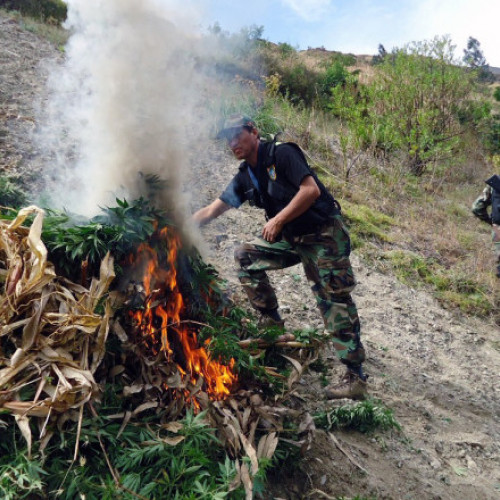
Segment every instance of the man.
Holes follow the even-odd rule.
[[[472,206],[472,213],[481,220],[492,226],[492,237],[497,264],[496,276],[500,279],[500,177],[497,175],[493,175],[492,177],[485,181],[487,185],[480,196],[475,200]],[[488,207],[491,206],[491,214],[488,213]]]
[[[218,199],[193,214],[193,220],[202,226],[231,208],[237,208],[246,201],[266,210],[266,221],[262,230],[262,238],[239,246],[235,251],[235,259],[239,269],[238,277],[253,307],[262,313],[261,324],[285,326],[278,311],[278,300],[266,274],[267,270],[285,268],[302,262],[307,277],[313,284],[312,288],[326,328],[330,334],[338,356],[348,369],[339,384],[325,389],[329,399],[341,398],[362,399],[366,396],[366,377],[362,369],[365,353],[360,337],[360,325],[356,307],[350,294],[356,284],[350,262],[350,238],[341,218],[340,207],[309,167],[302,151],[293,143],[262,142],[257,129],[251,118],[240,115],[231,115],[218,135],[225,138],[235,157],[242,162],[237,173]]]

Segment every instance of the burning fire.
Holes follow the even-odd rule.
[[[159,240],[165,243],[166,253],[166,266],[160,266],[158,252],[145,242],[141,244],[132,263],[134,269],[143,269],[143,282],[146,298],[143,310],[129,311],[136,330],[141,337],[142,343],[154,355],[164,352],[167,362],[174,363],[185,381],[189,376],[189,382],[195,386],[204,384],[204,389],[211,399],[220,400],[229,394],[231,387],[237,379],[233,371],[234,359],[230,361],[229,366],[224,365],[211,358],[205,348],[199,346],[196,333],[187,321],[183,322],[180,317],[184,309],[184,299],[178,287],[176,266],[178,251],[181,245],[179,236],[166,226],[159,233]],[[186,391],[187,397],[190,391]]]

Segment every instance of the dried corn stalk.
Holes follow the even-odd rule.
[[[31,441],[30,427],[26,424],[29,417],[41,417],[48,421],[69,410],[79,409],[95,395],[98,389],[93,375],[104,357],[111,309],[107,301],[103,304],[104,315],[96,313],[96,307],[107,291],[114,276],[113,261],[109,254],[102,261],[99,280],[94,279],[88,289],[57,276],[51,263],[47,261],[47,250],[41,239],[43,212],[39,207],[31,206],[21,210],[11,224],[0,220],[0,276],[6,279],[0,297],[0,408],[8,410],[16,416],[16,420],[29,445]],[[35,216],[30,228],[22,225],[31,214]],[[31,394],[28,398],[21,396],[22,389],[24,394]]]

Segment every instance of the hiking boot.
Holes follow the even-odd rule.
[[[344,376],[343,376],[338,384],[326,387],[325,391],[327,399],[339,399],[346,398],[354,400],[364,400],[367,395],[367,382],[351,371],[348,370]]]

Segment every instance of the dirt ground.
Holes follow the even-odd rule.
[[[294,470],[282,470],[276,475],[267,499],[324,499],[356,496],[380,499],[491,500],[500,498],[500,334],[498,326],[443,309],[430,295],[403,285],[394,278],[371,269],[356,254],[352,259],[358,283],[354,295],[362,322],[362,337],[368,356],[366,364],[371,395],[393,410],[403,430],[364,435],[356,432],[335,432],[334,436],[318,430],[309,450]],[[0,15],[0,172],[32,179],[43,169],[43,159],[29,138],[35,124],[34,102],[40,97],[46,75],[39,65],[40,61],[60,57],[60,53],[47,42],[20,28],[18,23]],[[233,248],[259,234],[263,219],[262,213],[250,208],[230,211],[203,229],[206,257],[228,281],[236,300],[243,300],[233,268]],[[280,299],[280,307],[289,329],[322,326],[308,283],[300,265],[284,271],[275,272],[271,277]],[[213,144],[212,160],[202,165],[191,185],[199,196],[192,204],[195,209],[217,196],[235,171],[236,163]],[[331,407],[332,403],[324,399],[320,373],[310,371],[298,383],[295,399],[311,413]],[[344,372],[331,350],[326,349],[322,357],[329,369],[327,378],[334,380]]]
[[[365,364],[371,395],[393,410],[403,431],[368,435],[352,432],[336,432],[334,440],[325,433],[318,432],[311,448],[291,478],[285,472],[278,482],[287,489],[277,488],[274,499],[327,498],[363,496],[384,499],[500,499],[500,429],[499,330],[497,326],[445,310],[429,295],[401,284],[395,278],[370,269],[356,254],[352,260],[358,283],[354,296],[362,322],[362,338],[369,357]],[[204,228],[203,233],[210,246],[208,259],[231,284],[236,297],[241,296],[233,266],[233,248],[259,234],[263,221],[262,212],[249,207],[230,211]],[[270,277],[277,290],[281,310],[290,330],[307,327],[323,327],[302,267],[298,265],[283,271],[276,271]],[[311,413],[327,409],[333,405],[324,399],[320,375],[311,371],[298,384],[297,395]],[[235,162],[214,149],[213,156],[219,168],[202,181],[207,200],[212,199],[235,170]],[[334,381],[344,370],[330,349],[322,355],[329,369],[329,378]]]

